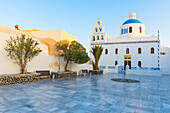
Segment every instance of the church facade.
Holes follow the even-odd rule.
[[[104,32],[104,27],[101,20],[99,18],[93,29],[94,31],[92,35],[91,36],[91,47],[95,45],[99,45],[103,47],[103,51],[99,64],[102,69],[107,72],[114,72],[116,73],[125,72],[128,74],[134,74],[157,75],[170,74],[167,67],[164,67],[170,65],[165,63],[168,62],[164,60],[168,57],[170,53],[170,49],[166,47],[160,45],[160,40],[159,31],[158,29],[158,34],[150,36],[145,35],[145,24],[144,24],[136,18],[136,14],[134,13],[130,13],[129,15],[129,19],[127,20],[121,25],[120,30],[120,36],[115,39],[113,39],[109,37],[107,37],[107,33]],[[93,60],[92,56],[91,57]]]

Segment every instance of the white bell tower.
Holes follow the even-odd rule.
[[[108,34],[104,33],[104,25],[103,27],[102,22],[99,17],[97,23],[96,21],[96,26],[93,27],[93,34],[91,36],[91,43],[103,43],[107,42],[107,35]]]

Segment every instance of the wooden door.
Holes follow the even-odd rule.
[[[126,70],[126,65],[129,63],[126,61],[124,61],[124,70]]]
[[[124,64],[124,70],[126,70],[126,65],[128,65],[131,70],[131,61],[126,61],[125,59]]]
[[[131,69],[131,61],[128,61],[129,69]]]

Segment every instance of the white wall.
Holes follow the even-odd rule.
[[[115,66],[115,61],[118,61],[118,66],[124,66],[124,61],[127,59],[124,59],[124,55],[131,55],[131,66],[134,67],[138,67],[138,61],[141,61],[142,63],[142,67],[157,67],[158,63],[157,60],[158,62],[157,43],[138,43],[136,44],[114,44],[106,45],[102,45],[104,49],[100,60],[99,63],[100,66],[107,66],[105,65]],[[151,47],[154,47],[155,49],[155,50],[154,54],[151,54]],[[142,50],[142,53],[140,54],[138,54],[138,50],[139,46]],[[126,54],[126,48],[129,48],[130,52],[129,54]],[[118,48],[118,54],[115,54],[115,49]],[[105,54],[105,49],[108,49],[108,54]]]
[[[69,70],[76,71],[78,74],[80,70],[87,70],[85,69],[89,70],[92,70],[92,65],[88,64],[80,64],[70,63],[68,67]]]
[[[101,71],[102,69],[104,74],[109,73],[118,73],[118,66],[104,66],[105,68],[100,67]]]
[[[4,49],[4,48],[6,45],[6,40],[9,40],[10,38],[10,36],[16,36],[14,35],[0,32],[0,74],[14,73],[18,73],[19,71],[19,66],[18,66],[15,64],[13,62],[10,58],[10,57],[7,56],[7,53]]]
[[[137,70],[129,69],[126,70],[126,74],[132,74],[139,75],[143,75],[156,76],[162,76],[162,70],[161,69],[159,70],[153,70],[147,69],[149,70],[141,70],[138,68]]]
[[[162,74],[165,75],[170,75],[170,55],[161,55],[160,59],[161,58]]]
[[[7,57],[7,53],[4,49],[5,46],[6,48],[6,40],[9,40],[10,38],[10,36],[15,36],[17,35],[6,33],[4,33],[0,32],[0,74],[7,74],[16,73],[20,73],[20,67],[16,64],[15,64],[13,59],[12,61],[8,55]],[[28,64],[27,68],[28,67],[27,71],[31,71],[42,70],[49,70],[51,68],[50,65],[52,63],[56,61],[52,59],[54,58],[53,57],[48,55],[48,47],[44,45],[40,44],[39,47],[41,48],[42,52],[29,63]],[[36,38],[35,40],[37,40]]]
[[[123,37],[128,35],[132,37],[135,37],[139,36],[137,37],[145,36],[145,25],[140,23],[132,23],[130,24],[126,24],[120,27],[121,29],[119,30],[123,29],[127,29],[128,27],[128,33],[129,31],[129,27],[132,27],[132,33],[121,34],[123,35],[120,36]],[[139,27],[142,27],[142,33],[139,32]]]
[[[52,56],[51,57],[48,53],[48,47],[44,45],[39,42],[40,44],[39,46],[42,51],[39,55],[39,56],[34,57],[32,61],[28,63],[27,67],[27,71],[29,72],[33,72],[37,70],[46,70],[55,71],[59,71],[59,61],[58,57]],[[10,36],[15,36],[17,35],[6,33],[0,32],[0,75],[5,74],[9,74],[20,73],[20,68],[16,63],[15,65],[14,60],[11,60],[10,57],[7,56],[7,52],[4,49],[7,43],[5,41],[10,39]],[[92,65],[84,64],[80,65],[72,63],[69,63],[68,70],[78,71],[82,69],[92,69],[91,66]],[[60,58],[60,71],[64,71],[65,62],[63,58]],[[38,41],[39,40],[35,39],[36,40]]]

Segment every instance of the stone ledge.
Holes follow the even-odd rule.
[[[22,83],[33,82],[40,81],[40,74],[36,73],[32,73],[28,74],[13,74],[9,75],[11,74],[7,75],[0,75],[0,85],[6,85],[15,84]]]
[[[61,79],[73,77],[77,77],[77,75],[78,77],[77,72],[51,72],[52,78],[54,76],[55,79]]]
[[[103,74],[103,70],[89,70],[89,75],[102,75]]]

